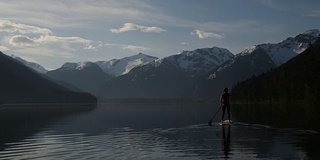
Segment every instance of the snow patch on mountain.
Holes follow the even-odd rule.
[[[229,50],[222,48],[217,47],[213,47],[211,48],[207,48],[197,49],[193,51],[183,51],[176,55],[170,56],[166,58],[170,60],[173,62],[173,63],[182,69],[187,72],[206,72],[211,70],[228,60],[234,57],[234,56]]]
[[[122,75],[126,74],[132,70],[134,68],[138,66],[143,65],[147,63],[155,60],[159,58],[151,56],[141,53],[139,53],[139,54],[128,57],[127,57],[120,59],[115,59],[108,61],[101,61],[95,62],[104,72],[108,74],[116,77]]]
[[[306,31],[301,34],[305,35],[309,35],[311,37],[315,37],[319,36],[320,30],[318,29],[313,29]],[[311,40],[314,38],[309,39]]]
[[[49,71],[47,70],[43,67],[40,65],[36,63],[27,61],[21,58],[14,55],[11,55],[12,58],[19,61],[20,62],[26,66],[30,68],[39,73],[44,74],[47,72]]]
[[[74,63],[68,62],[62,65],[63,66],[59,69],[64,70],[82,70],[88,67],[92,67],[90,66],[95,65],[93,62],[85,61],[86,62],[82,62]]]
[[[243,56],[250,54],[257,49],[257,46],[255,45],[247,48],[238,55]]]
[[[290,59],[303,52],[309,45],[310,42],[311,44],[315,42],[320,32],[319,29],[314,29],[302,33],[294,37],[290,37],[280,42],[281,43],[273,44],[268,43],[266,44],[262,44],[256,45],[246,49],[242,52],[239,54],[242,56],[248,55],[257,49],[261,49],[265,51],[271,58],[277,66],[279,66],[285,63]]]
[[[67,62],[63,64],[60,69],[67,70],[72,70],[76,69],[77,65],[77,63],[75,63]]]
[[[233,58],[234,56],[229,50],[222,48],[217,47],[213,47],[211,48],[202,48],[191,51],[184,51],[180,52],[177,54],[169,56],[164,58],[158,59],[152,62],[148,63],[144,69],[140,67],[140,70],[147,70],[151,68],[158,68],[160,67],[165,70],[172,70],[177,69],[182,72],[186,73],[193,77],[199,74],[203,74],[217,67],[228,60]]]

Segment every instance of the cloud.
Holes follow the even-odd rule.
[[[96,51],[100,48],[104,46],[102,42],[98,42],[100,43],[97,45],[88,45],[83,48],[83,49],[88,50],[95,50]]]
[[[76,43],[83,44],[86,46],[90,46],[91,41],[78,37],[62,37],[46,35],[42,35],[38,38],[31,38],[27,36],[21,35],[14,35],[16,36],[12,36],[9,40],[9,44],[10,44],[16,47],[30,47],[37,46],[43,44],[52,44],[56,43],[67,44],[74,44]]]
[[[106,46],[110,48],[112,47],[116,47],[120,48],[124,50],[130,50],[134,52],[140,52],[145,51],[151,49],[146,47],[134,45],[117,44],[106,44],[103,46]]]
[[[0,20],[0,32],[6,32],[13,33],[18,32],[22,34],[45,34],[47,35],[52,34],[52,30],[51,32],[50,30],[45,28],[41,28],[33,26],[17,23],[12,22],[7,20]]]
[[[190,43],[188,42],[181,42],[182,45],[186,45]]]
[[[149,48],[144,47],[140,46],[128,45],[127,46],[123,46],[122,49],[126,49],[136,52],[140,52],[151,49]]]
[[[92,45],[88,45],[90,46],[86,46],[82,49],[91,50],[97,50],[97,47],[96,47]]]
[[[12,36],[9,41],[10,44],[14,46],[19,47],[35,46],[36,44],[34,40],[26,36],[22,35],[14,35],[16,36]]]
[[[0,1],[1,11],[0,19],[1,18],[9,19],[23,23],[33,24],[39,26],[43,26],[51,28],[73,29],[78,28],[89,28],[100,29],[101,26],[110,26],[121,22],[134,22],[140,24],[153,24],[157,26],[171,26],[187,28],[201,28],[204,30],[213,30],[221,32],[242,32],[244,27],[247,30],[251,30],[259,27],[246,26],[246,21],[241,19],[237,22],[205,22],[181,18],[174,15],[169,14],[159,7],[149,2],[145,2],[138,0],[98,0],[94,3],[86,0],[73,0],[57,2],[56,0],[50,0],[42,1],[44,0],[22,1],[11,0],[9,1]],[[163,32],[166,30],[158,27],[153,28],[151,27],[149,32],[156,30]],[[120,33],[121,28],[111,30],[115,33]],[[264,23],[259,26],[268,29]]]
[[[196,35],[201,39],[212,38],[221,39],[226,37],[223,35],[211,32],[207,32],[199,30],[195,30],[195,32],[191,32],[191,35]]]
[[[11,20],[22,22],[27,22],[33,24],[54,28],[72,28],[79,27],[81,28],[89,26],[88,21],[95,22],[108,22],[112,23],[120,21],[125,22],[130,21],[128,20],[149,21],[150,16],[154,18],[158,15],[153,13],[158,10],[148,2],[143,2],[139,0],[95,0],[94,2],[86,0],[75,0],[61,1],[57,2],[56,0],[35,0],[29,1],[11,0],[9,1],[0,1],[1,11],[0,17],[4,17]]]
[[[58,58],[56,57],[65,58],[70,58],[74,57],[74,55],[73,53],[66,50],[65,50],[58,48],[52,48],[44,47],[38,46],[40,47],[24,48],[16,49],[15,52],[21,54],[19,55],[24,55],[28,56],[32,55],[33,56],[38,56],[53,57]]]
[[[125,23],[122,28],[116,29],[110,29],[111,32],[116,33],[120,33],[130,31],[135,31],[137,30],[142,32],[155,33],[159,33],[164,32],[167,30],[158,27],[152,26],[154,27],[149,27],[135,24],[131,23]]]
[[[0,51],[2,51],[2,52],[10,50],[8,47],[4,46],[0,46]]]
[[[259,3],[270,8],[278,10],[286,10],[284,9],[286,8],[281,5],[276,3],[276,1],[272,0],[253,0],[254,2]]]
[[[55,36],[45,35],[43,36],[39,36],[41,37],[36,40],[39,43],[80,43],[88,45],[93,41],[82,38],[78,37],[61,37]]]
[[[311,12],[310,10],[308,14],[307,12],[307,16],[310,17],[320,17],[320,10],[312,10]]]
[[[4,38],[2,39],[2,43],[7,45],[11,45],[11,46],[25,49],[29,48],[47,48],[47,50],[59,50],[60,52],[64,52],[68,53],[76,51],[77,49],[90,48],[90,46],[93,41],[78,37],[74,36],[75,37],[64,37],[56,36],[51,30],[34,26],[18,23],[13,22],[6,20],[0,20],[0,32],[4,32]],[[12,36],[12,33],[20,33],[22,34],[14,35]],[[12,48],[12,51],[17,51],[17,48]],[[0,49],[5,50],[8,48],[1,47]],[[47,56],[45,52],[41,53],[38,53]],[[50,53],[50,55],[58,55],[54,54]]]

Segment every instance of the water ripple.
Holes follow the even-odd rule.
[[[60,133],[53,131],[55,128],[47,128],[47,130],[42,130],[32,136],[20,140],[15,142],[6,143],[4,149],[0,151],[0,160],[15,159],[44,159],[48,160],[63,159],[141,159],[210,159],[214,158],[219,159],[226,156],[231,157],[235,157],[238,159],[255,159],[258,155],[256,149],[247,144],[254,144],[258,141],[265,144],[274,143],[273,141],[267,139],[263,141],[256,137],[251,137],[248,135],[240,135],[227,144],[233,147],[226,149],[222,143],[228,142],[223,138],[222,133],[221,126],[217,125],[210,127],[206,124],[198,124],[177,128],[154,128],[142,130],[136,130],[129,127],[110,128],[104,132],[98,134],[80,133]],[[234,130],[247,129],[241,124],[238,128],[235,124]]]
[[[41,131],[31,137],[26,138],[16,142],[6,143],[4,149],[0,151],[0,160],[9,159],[148,159],[170,157],[168,158],[181,157],[196,157],[196,152],[206,152],[211,149],[199,148],[194,148],[186,146],[185,150],[181,144],[188,143],[188,137],[177,135],[175,135],[183,130],[178,128],[161,129],[161,128],[140,131],[136,131],[127,127],[122,128],[115,128],[106,133],[95,135],[90,135],[82,133],[68,134],[57,134],[52,131]],[[205,127],[201,125],[195,125],[182,129],[184,130],[193,130]]]

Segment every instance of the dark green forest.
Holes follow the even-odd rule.
[[[304,52],[293,58],[286,63],[277,68],[271,70],[265,73],[263,73],[257,76],[254,76],[245,81],[237,83],[232,90],[232,98],[233,102],[246,103],[269,103],[276,104],[280,103],[295,104],[320,104],[319,98],[320,96],[320,37],[318,40],[307,48]]]

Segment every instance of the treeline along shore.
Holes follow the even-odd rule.
[[[232,89],[233,112],[237,117],[237,119],[246,122],[251,122],[272,125],[282,127],[296,127],[320,131],[320,119],[319,115],[320,111],[320,73],[320,38],[316,42],[312,44],[303,52],[278,68],[269,71],[258,76],[254,76],[247,80],[239,83]]]
[[[320,104],[320,73],[319,75],[320,67],[320,38],[314,43],[309,45],[307,49],[299,55],[293,58],[286,63],[277,68],[271,70],[258,76],[254,76],[247,80],[236,84],[232,91],[232,101],[240,103],[262,103],[266,104],[270,103],[275,104],[281,103],[308,104]]]

